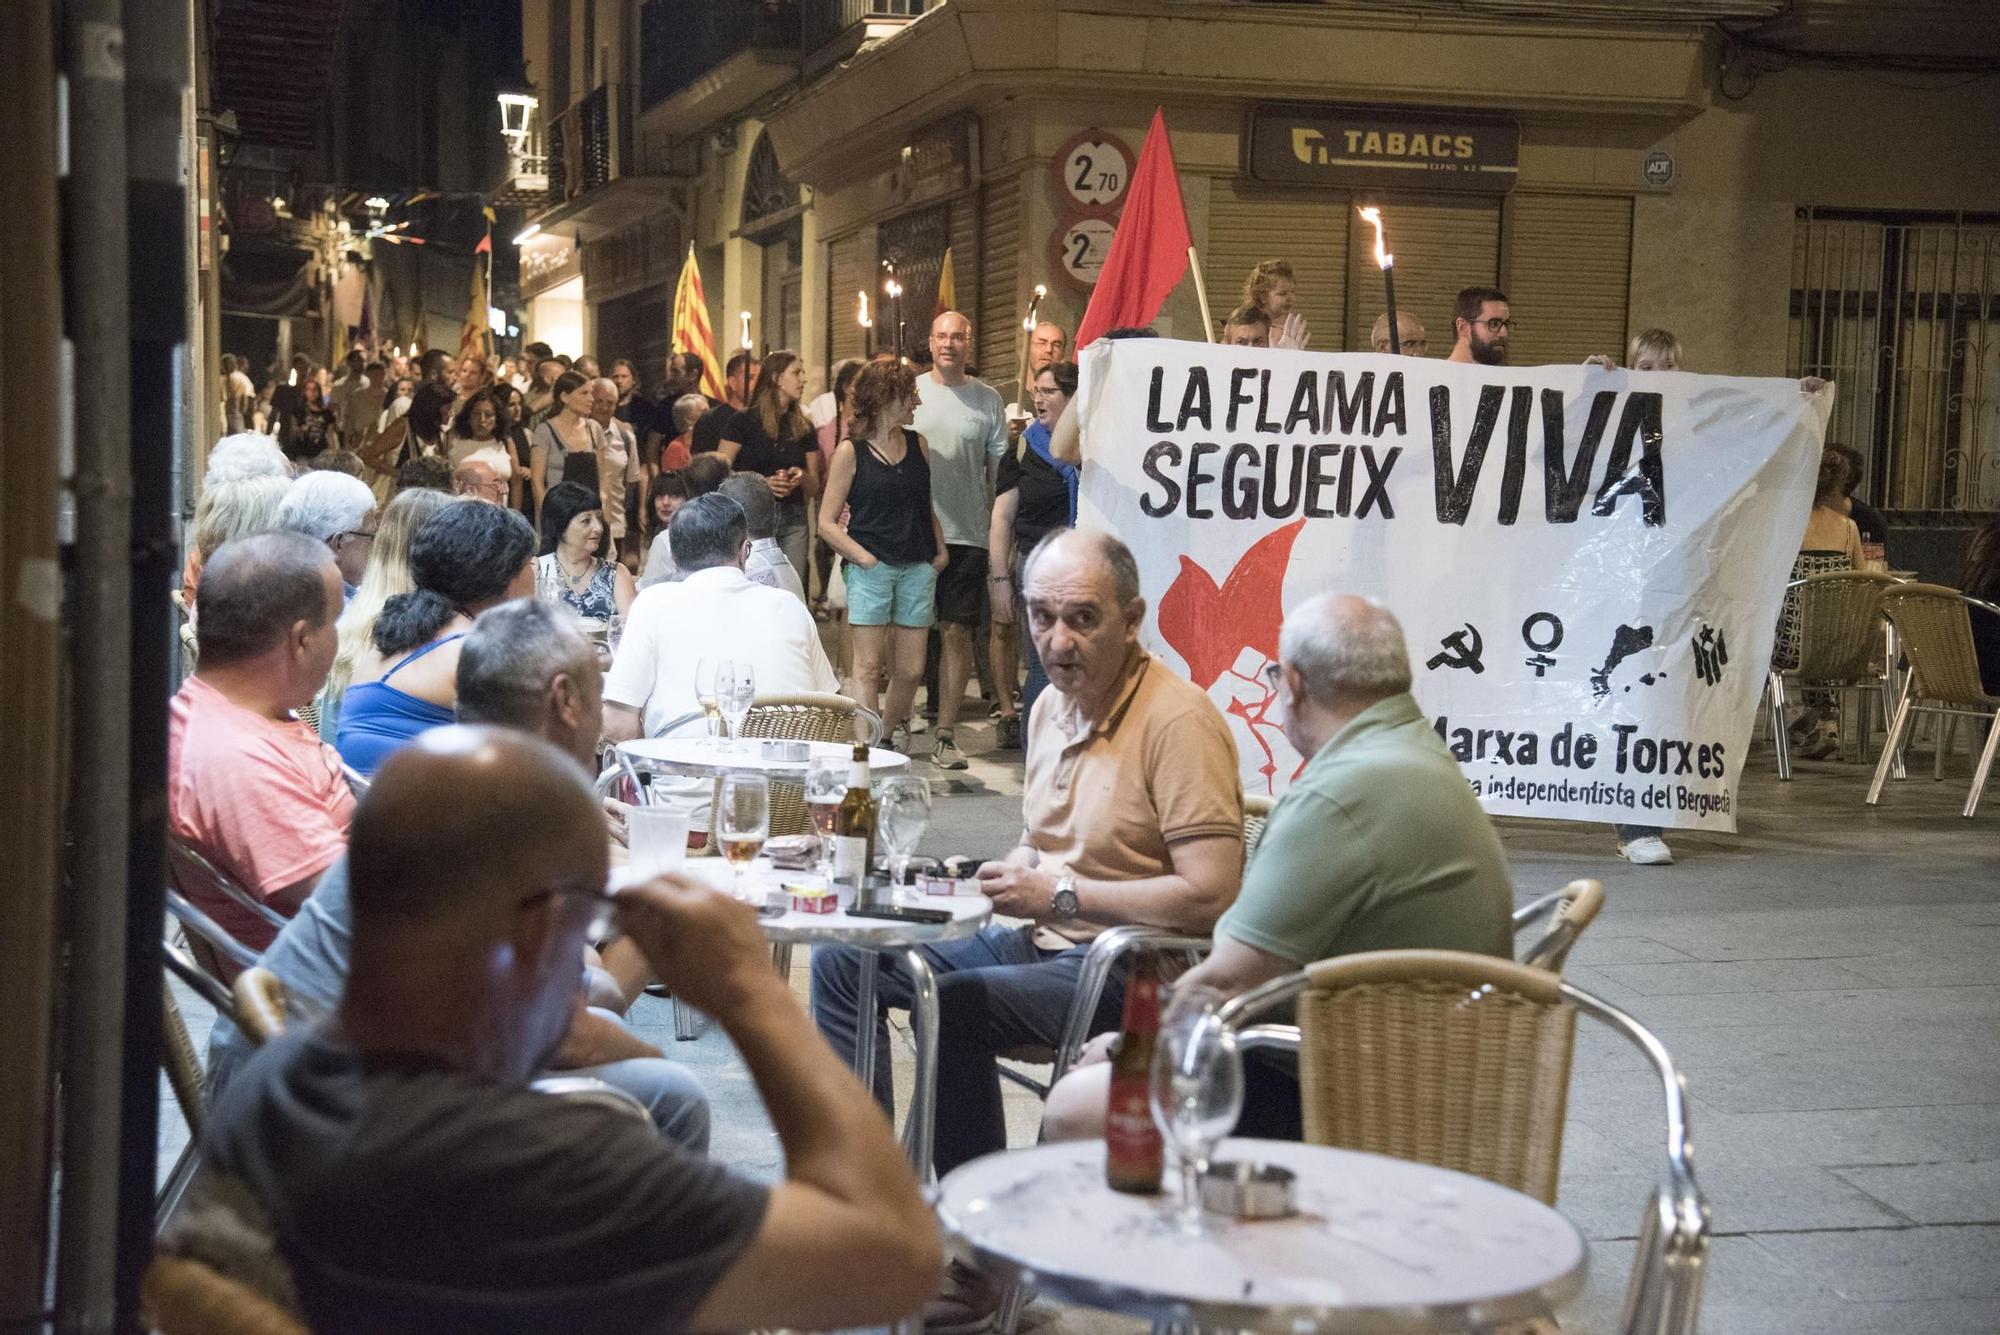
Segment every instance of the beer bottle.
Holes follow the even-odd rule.
[[[868,744],[858,742],[854,745],[849,787],[834,814],[832,849],[832,878],[836,886],[852,886],[857,900],[861,897],[869,870],[872,866],[877,819],[876,803],[872,796]]]
[[[1150,951],[1139,954],[1128,978],[1121,1029],[1113,1057],[1105,1131],[1107,1183],[1115,1190],[1137,1193],[1157,1193],[1161,1187],[1164,1152],[1162,1136],[1152,1116],[1150,1104],[1150,1074],[1161,1019],[1159,954]]]

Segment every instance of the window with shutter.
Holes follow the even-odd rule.
[[[1433,196],[1420,202],[1403,196],[1380,203],[1393,265],[1398,311],[1415,315],[1425,326],[1430,357],[1447,356],[1454,342],[1453,313],[1456,293],[1467,286],[1496,284],[1499,271],[1500,200],[1491,198],[1445,198]],[[1350,315],[1346,346],[1351,350],[1369,350],[1373,323],[1386,309],[1383,279],[1374,257],[1374,228],[1351,207],[1347,213],[1351,240],[1349,251]]]
[[[1018,389],[1019,319],[1013,315],[1019,294],[1019,262],[1021,223],[1022,181],[1018,175],[985,182],[980,191],[981,235],[977,273],[977,289],[980,318],[976,327],[976,362],[985,380],[1006,397]],[[972,270],[954,264],[962,291],[970,291]]]
[[[1510,337],[1509,362],[1515,365],[1574,364],[1593,354],[1604,354],[1623,365],[1628,326],[1632,204],[1630,197],[1520,193],[1508,205],[1502,283],[1519,326]]]
[[[1350,237],[1344,216],[1351,210],[1343,197],[1305,199],[1239,195],[1235,181],[1223,176],[1212,181],[1207,242],[1200,254],[1217,334],[1230,312],[1242,304],[1247,276],[1256,263],[1271,259],[1289,260],[1295,272],[1294,309],[1308,322],[1313,350],[1340,350],[1345,316],[1345,269]]]
[[[863,332],[857,321],[858,294],[866,285],[860,270],[860,237],[855,233],[828,243],[826,248],[828,283],[827,340],[829,367],[842,359],[863,356]],[[871,317],[878,299],[872,292],[870,297]]]

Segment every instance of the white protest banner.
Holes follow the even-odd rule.
[[[1149,608],[1144,643],[1209,693],[1230,723],[1247,791],[1280,793],[1303,763],[1283,737],[1269,678],[1284,610],[1320,590],[1359,593],[1382,601],[1404,624],[1419,700],[1491,813],[1733,831],[1738,784],[1786,585],[1811,504],[1831,394],[1805,395],[1796,381],[1558,367],[1504,368],[1370,354],[1318,354],[1150,339],[1099,342],[1084,352],[1079,408],[1086,454],[1079,524],[1118,533],[1135,551]]]

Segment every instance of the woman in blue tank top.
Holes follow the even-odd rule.
[[[362,775],[372,775],[388,755],[419,733],[454,721],[457,646],[480,611],[504,601],[534,594],[533,528],[516,512],[477,500],[453,502],[423,522],[411,538],[409,562],[416,591],[388,598],[374,626],[372,647],[358,659],[341,708],[336,744],[344,761]]]

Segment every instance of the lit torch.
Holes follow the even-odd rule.
[[[740,345],[743,350],[747,351],[751,350],[753,346],[751,334],[751,312],[743,309],[740,313],[741,328]]]
[[[869,296],[865,289],[858,290],[857,322],[863,332],[865,357],[872,357],[872,331],[873,323],[869,309]]]
[[[1029,396],[1029,364],[1033,331],[1037,327],[1039,304],[1047,295],[1046,285],[1037,284],[1033,290],[1033,294],[1022,326],[1026,334],[1022,342],[1022,351],[1020,359],[1019,397],[1017,401],[1017,407],[1022,415],[1026,415]]]
[[[904,353],[905,328],[901,300],[903,290],[897,276],[896,265],[892,260],[884,259],[881,264],[886,274],[883,289],[890,303],[890,311],[895,333],[895,349],[899,362]]]
[[[1401,344],[1399,318],[1395,298],[1393,278],[1393,256],[1386,248],[1385,228],[1378,208],[1372,206],[1359,208],[1360,216],[1374,227],[1375,235],[1374,254],[1383,276],[1391,354],[1400,353]]]

